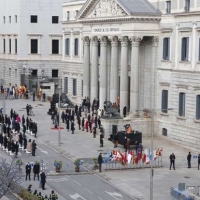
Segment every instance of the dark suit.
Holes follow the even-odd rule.
[[[26,179],[27,181],[27,176],[29,176],[29,180],[31,180],[30,177],[31,169],[31,165],[29,164],[27,164],[25,168],[26,170]]]

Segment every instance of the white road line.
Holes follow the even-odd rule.
[[[62,182],[67,180],[69,179],[62,179],[58,180],[54,180],[54,182]]]
[[[80,183],[74,180],[73,181],[79,185],[82,185]]]
[[[99,197],[98,198],[99,200],[103,200]]]
[[[86,188],[85,189],[92,194],[95,194],[93,192]]]
[[[48,162],[44,160],[43,161],[48,164]]]

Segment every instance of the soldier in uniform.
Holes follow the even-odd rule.
[[[38,200],[43,200],[44,199],[42,195],[41,196],[41,192],[39,192],[38,197],[37,195]]]
[[[49,198],[51,200],[57,200],[58,198],[56,194],[55,194],[53,190],[52,191]]]
[[[35,190],[33,194],[33,196],[38,197],[37,190]]]
[[[47,196],[46,194],[43,200],[49,200],[49,198]]]
[[[30,184],[27,189],[29,193],[30,192],[31,193],[32,192],[31,189],[32,185]]]

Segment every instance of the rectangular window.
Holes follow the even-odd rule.
[[[185,7],[184,8],[185,12],[189,12],[190,10],[190,0],[185,0]]]
[[[31,54],[37,54],[38,52],[38,39],[31,39]]]
[[[9,52],[11,55],[11,39],[9,39]]]
[[[34,70],[36,69],[32,70],[31,76],[32,75],[33,76],[37,76],[37,74],[38,70]]]
[[[52,40],[52,54],[59,54],[59,40]]]
[[[162,90],[162,99],[161,110],[163,113],[167,113],[168,111],[168,90]]]
[[[67,11],[67,21],[71,20],[70,19],[70,11]]]
[[[76,16],[78,14],[79,10],[76,10]]]
[[[98,43],[98,55],[100,58],[101,49],[101,45],[99,41]]]
[[[17,15],[15,15],[15,23],[17,23]]]
[[[74,41],[74,55],[77,56],[78,56],[78,39],[77,37]]]
[[[183,116],[184,118],[185,114],[185,93],[181,92],[180,94],[179,92],[179,116]]]
[[[170,58],[170,38],[163,38],[163,60],[169,60]]]
[[[197,95],[196,98],[196,119],[199,120],[200,120],[200,95]]]
[[[9,23],[11,23],[11,16],[9,16]]]
[[[68,38],[66,39],[65,40],[65,55],[70,55],[70,39]]]
[[[6,41],[7,40],[3,39],[3,53],[6,53]]]
[[[171,1],[166,1],[166,12],[167,14],[171,13]]]
[[[181,61],[188,61],[189,59],[189,37],[183,37],[182,40],[182,44],[181,51],[182,49],[181,54]]]
[[[72,79],[73,81],[73,96],[76,96],[77,94],[77,79]]]
[[[17,54],[17,39],[15,39],[15,54]]]
[[[6,23],[6,19],[4,15],[3,20],[4,25]]]
[[[52,24],[58,24],[59,20],[59,17],[57,16],[52,16]]]
[[[15,69],[15,78],[17,75],[17,69]]]
[[[30,18],[30,22],[33,23],[37,23],[37,15],[31,15]]]
[[[9,68],[9,76],[11,76],[11,68]]]
[[[68,94],[68,77],[65,77],[64,80],[64,93]]]
[[[52,70],[52,78],[58,78],[58,70]]]

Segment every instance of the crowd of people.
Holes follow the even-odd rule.
[[[95,112],[98,107],[95,100],[95,102],[93,102],[92,111],[90,114],[90,108],[88,100],[85,100],[88,98],[86,98],[82,101],[88,103],[83,103],[78,107],[77,103],[74,108],[71,109],[67,107],[65,111],[62,111],[60,119],[57,110],[54,110],[51,115],[51,119],[54,126],[56,129],[59,125],[60,121],[61,118],[63,124],[65,122],[67,131],[71,130],[71,133],[74,134],[75,128],[75,122],[77,119],[77,125],[79,130],[85,131],[88,132],[93,133],[93,137],[95,138],[97,133],[97,129],[100,129],[100,147],[103,147],[103,142],[104,132],[103,128],[101,124],[101,117]],[[83,113],[84,110],[84,115]]]
[[[12,108],[10,111],[10,115],[5,114],[5,117],[1,112],[0,117],[1,130],[0,133],[0,145],[4,151],[5,151],[11,155],[15,155],[16,158],[18,156],[19,148],[23,152],[30,154],[32,153],[32,156],[35,156],[37,145],[35,141],[30,139],[27,141],[26,133],[28,132],[36,137],[37,131],[37,123],[33,122],[31,118],[26,117],[26,120],[23,114],[22,119],[20,117]]]

